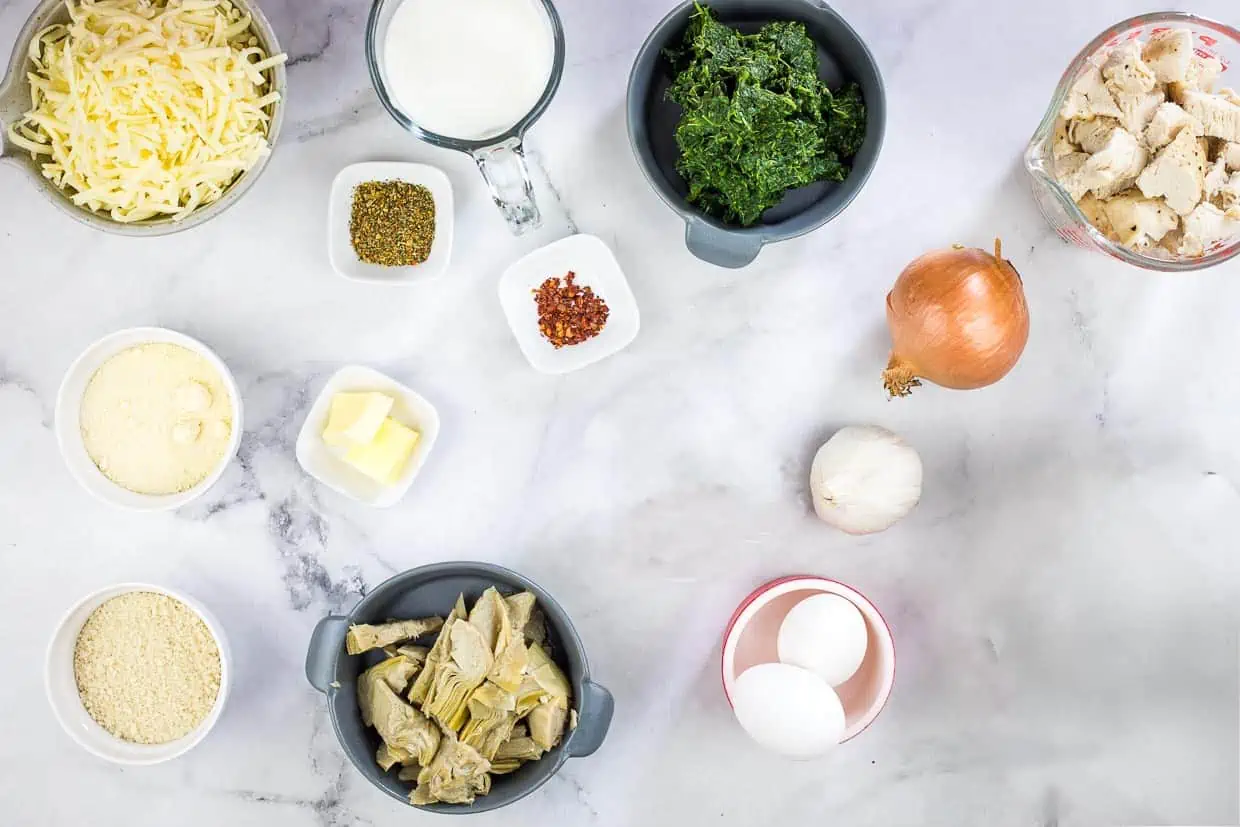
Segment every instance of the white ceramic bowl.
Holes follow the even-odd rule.
[[[316,399],[299,433],[296,445],[296,457],[303,469],[321,483],[342,494],[363,503],[378,507],[390,507],[400,500],[410,488],[435,444],[440,428],[439,416],[433,405],[409,388],[377,371],[363,366],[347,366],[334,373]],[[395,399],[390,416],[420,433],[420,437],[397,482],[389,486],[383,485],[346,463],[338,452],[322,440],[321,435],[328,421],[332,397],[339,392],[380,391]]]
[[[771,581],[750,594],[735,612],[727,628],[722,653],[722,677],[725,694],[730,704],[734,682],[738,675],[753,665],[778,661],[777,642],[779,627],[791,608],[805,598],[818,593],[836,594],[852,602],[864,616],[868,632],[868,646],[866,656],[857,672],[846,682],[835,688],[845,710],[846,728],[840,743],[856,737],[875,720],[886,704],[893,686],[895,671],[895,651],[890,629],[876,607],[860,593],[845,585],[829,579],[815,576],[792,576]]]
[[[126,509],[138,511],[163,511],[177,508],[199,497],[215,484],[237,452],[243,430],[243,410],[240,390],[226,365],[210,348],[193,338],[165,328],[142,327],[122,330],[95,341],[70,367],[59,389],[55,412],[55,431],[62,455],[72,475],[88,491],[104,502]],[[81,401],[88,383],[98,369],[111,357],[131,347],[150,343],[167,343],[181,346],[202,355],[218,372],[230,396],[232,416],[232,433],[227,449],[215,469],[197,485],[180,493],[165,495],[140,494],[124,488],[106,477],[93,462],[86,450],[80,428]]]
[[[640,316],[635,298],[620,266],[613,253],[602,240],[592,235],[578,234],[560,240],[532,252],[509,267],[499,281],[499,297],[512,331],[522,351],[534,368],[545,373],[558,374],[577,370],[616,353],[633,341],[640,329]],[[609,316],[602,330],[597,336],[579,344],[555,348],[539,331],[537,309],[533,292],[548,278],[565,276],[570,271],[574,272],[576,285],[591,288],[608,306]]]
[[[232,669],[229,647],[221,625],[211,613],[193,598],[165,587],[138,583],[125,583],[107,587],[85,597],[69,610],[56,629],[48,648],[45,669],[45,687],[54,715],[69,736],[90,753],[114,763],[130,765],[150,765],[170,760],[183,754],[200,742],[212,728],[222,713],[230,688]],[[82,704],[77,688],[73,662],[74,649],[78,635],[89,616],[102,604],[113,598],[131,592],[155,592],[174,598],[193,610],[204,622],[217,644],[221,661],[221,676],[219,692],[212,709],[196,729],[178,740],[158,745],[135,744],[113,736],[96,723]]]
[[[420,282],[443,274],[449,265],[454,233],[454,199],[451,184],[447,176],[437,168],[422,164],[403,162],[363,162],[344,167],[337,175],[331,187],[328,215],[328,249],[331,265],[340,276],[356,281],[375,284],[398,285]],[[354,189],[363,182],[396,180],[424,186],[430,191],[435,205],[435,231],[429,258],[419,265],[388,267],[361,261],[352,247],[349,229]]]

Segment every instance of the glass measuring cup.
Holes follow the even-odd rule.
[[[1177,256],[1160,247],[1138,252],[1109,239],[1091,224],[1068,193],[1060,186],[1055,177],[1052,144],[1055,121],[1075,83],[1091,64],[1100,67],[1110,49],[1124,42],[1138,38],[1146,39],[1152,34],[1168,28],[1188,29],[1194,34],[1194,49],[1199,56],[1219,58],[1224,70],[1213,88],[1240,88],[1240,32],[1228,25],[1187,13],[1177,12],[1159,12],[1140,15],[1115,24],[1097,36],[1074,59],[1061,78],[1045,114],[1025,151],[1024,164],[1031,178],[1034,197],[1043,215],[1062,238],[1080,247],[1101,252],[1143,269],[1171,272],[1182,272],[1203,269],[1228,260],[1240,254],[1240,238],[1233,238],[1208,248],[1203,256]]]
[[[475,160],[495,202],[514,234],[520,235],[541,225],[541,216],[534,197],[532,181],[525,161],[523,142],[525,133],[542,114],[557,90],[563,73],[565,54],[564,32],[557,12],[550,0],[537,0],[544,7],[553,36],[554,52],[552,71],[542,95],[532,109],[516,123],[502,133],[480,140],[461,139],[437,134],[421,128],[401,110],[388,90],[384,57],[388,30],[393,16],[403,0],[376,0],[370,14],[367,27],[366,54],[370,77],[383,106],[398,123],[421,140],[433,145],[466,153]]]

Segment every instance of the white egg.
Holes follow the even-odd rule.
[[[865,619],[858,608],[846,598],[834,594],[822,593],[807,598],[796,604],[787,614],[780,627],[777,643],[778,655],[781,662],[802,667],[815,673],[833,687],[842,685],[857,672],[865,657],[868,644],[868,631]]]
[[[765,748],[790,758],[807,759],[820,756],[839,743],[845,729],[845,714],[841,703],[834,690],[815,674],[799,667],[780,663],[769,663],[750,667],[735,680],[732,695],[734,711],[739,722],[752,739]]]

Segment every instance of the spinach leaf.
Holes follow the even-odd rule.
[[[696,3],[682,46],[665,51],[677,74],[666,96],[684,109],[675,134],[681,154],[676,167],[689,185],[688,201],[718,219],[746,226],[756,223],[764,211],[778,204],[787,190],[819,181],[844,181],[850,170],[849,160],[858,152],[865,134],[865,105],[859,88],[853,83],[834,94],[819,78],[816,46],[800,22],[770,22],[750,36],[718,22],[709,8]]]

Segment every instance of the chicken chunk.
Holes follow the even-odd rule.
[[[1087,120],[1100,116],[1119,118],[1123,115],[1106,85],[1100,71],[1096,66],[1090,66],[1075,83],[1060,113],[1063,118],[1070,120],[1074,119]]]
[[[1215,194],[1219,206],[1230,219],[1240,220],[1240,172],[1233,172],[1230,176],[1218,189]]]
[[[1233,171],[1240,170],[1240,143],[1232,142],[1228,142],[1223,145],[1219,152],[1219,157],[1223,159],[1228,170]]]
[[[1115,119],[1110,117],[1099,117],[1087,121],[1075,120],[1068,123],[1068,135],[1071,142],[1079,146],[1083,152],[1092,154],[1101,150],[1106,144],[1112,132],[1120,123]]]
[[[1180,83],[1186,80],[1193,57],[1193,34],[1185,29],[1168,29],[1151,36],[1142,52],[1142,58],[1154,73],[1158,83]]]
[[[1157,150],[1170,143],[1182,130],[1187,128],[1195,135],[1202,135],[1200,123],[1175,103],[1166,102],[1159,105],[1145,131],[1144,136],[1146,144],[1151,150]]]
[[[1159,89],[1152,92],[1144,93],[1122,94],[1116,97],[1116,101],[1122,113],[1120,120],[1121,125],[1134,135],[1139,136],[1143,134],[1159,106],[1165,102],[1166,98],[1165,93]]]
[[[1222,63],[1216,58],[1211,57],[1205,58],[1198,55],[1194,55],[1189,65],[1185,80],[1181,82],[1172,83],[1168,85],[1168,94],[1171,99],[1178,101],[1184,97],[1185,92],[1192,90],[1209,92],[1222,71]]]
[[[1145,198],[1140,191],[1133,189],[1112,198],[1104,204],[1104,212],[1120,243],[1130,247],[1145,249],[1157,243],[1169,232],[1179,227],[1179,216],[1160,199]]]
[[[1105,145],[1097,152],[1091,155],[1077,171],[1060,180],[1061,184],[1077,201],[1087,192],[1091,191],[1101,199],[1130,187],[1148,160],[1148,155],[1135,138],[1125,130],[1117,127],[1113,129]]]
[[[1198,91],[1185,91],[1181,103],[1185,111],[1202,124],[1203,135],[1220,138],[1229,142],[1240,142],[1240,105],[1232,102],[1222,96]]]
[[[1069,122],[1061,118],[1057,118],[1054,127],[1052,138],[1052,157],[1057,160],[1067,155],[1077,152],[1077,148],[1069,137]]]
[[[1089,222],[1104,235],[1113,240],[1118,240],[1105,211],[1105,204],[1091,193],[1086,193],[1078,202],[1078,207]]]
[[[1180,215],[1188,215],[1202,199],[1206,162],[1206,145],[1204,139],[1196,137],[1186,130],[1182,130],[1172,142],[1162,149],[1154,159],[1138,176],[1137,185],[1148,198],[1164,197],[1168,205]]]
[[[1209,166],[1203,182],[1204,194],[1206,198],[1212,198],[1219,193],[1228,182],[1229,178],[1226,168],[1225,158],[1220,157],[1213,161]]]
[[[1131,40],[1115,47],[1111,52],[1101,71],[1108,87],[1116,97],[1126,94],[1150,93],[1155,87],[1157,80],[1153,71],[1142,58],[1140,41]]]
[[[1226,240],[1240,234],[1240,221],[1229,218],[1222,210],[1208,202],[1203,202],[1183,219],[1183,237],[1178,251],[1181,255],[1192,256],[1200,256],[1215,243]]]

